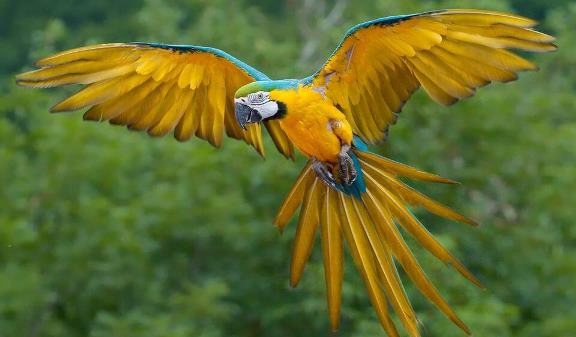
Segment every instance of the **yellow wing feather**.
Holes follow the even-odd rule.
[[[470,329],[459,319],[455,313],[445,301],[436,288],[427,277],[402,237],[397,227],[393,222],[394,217],[387,209],[373,192],[368,191],[365,200],[367,209],[376,221],[381,224],[377,227],[381,237],[387,242],[394,255],[411,280],[421,292],[458,326],[470,335]]]
[[[370,248],[365,233],[363,232],[360,215],[356,211],[353,205],[353,199],[339,192],[340,206],[340,221],[343,225],[342,230],[348,242],[352,255],[363,278],[369,294],[370,299],[378,317],[386,333],[391,337],[400,337],[391,318],[388,308],[388,304],[386,298],[381,290],[378,272],[376,268],[373,253]]]
[[[470,335],[470,330],[451,308],[428,278],[402,237],[399,226],[403,228],[434,256],[451,265],[473,284],[482,287],[479,281],[435,239],[407,208],[411,206],[421,207],[438,216],[472,225],[477,223],[416,191],[399,180],[400,177],[439,183],[451,183],[455,182],[366,152],[355,150],[368,188],[359,198],[347,195],[340,191],[323,185],[315,175],[309,162],[300,175],[278,213],[276,223],[282,230],[298,208],[302,207],[299,217],[292,259],[291,282],[294,286],[301,278],[305,264],[309,257],[319,222],[327,292],[328,310],[332,329],[338,329],[342,286],[342,252],[343,238],[347,241],[351,254],[367,288],[370,299],[382,326],[389,336],[399,336],[394,326],[388,306],[392,308],[411,337],[419,336],[418,321],[404,289],[396,267],[395,260],[422,294],[427,298],[456,325]]]
[[[327,299],[329,315],[332,331],[337,330],[340,322],[340,316],[341,298],[343,275],[343,246],[340,219],[337,215],[339,206],[338,197],[338,192],[325,185],[324,200],[320,216],[321,234],[321,239],[326,285]]]
[[[290,284],[294,287],[298,284],[303,273],[305,265],[310,256],[320,219],[320,202],[323,198],[324,187],[322,182],[315,176],[306,193],[303,202],[303,207],[299,219],[296,233],[293,245],[293,251],[290,270]]]
[[[243,140],[254,147],[260,154],[264,153],[260,125],[250,125],[247,131],[242,129],[235,122],[233,99],[235,91],[243,85],[257,80],[251,72],[231,61],[223,52],[204,48],[161,45],[116,43],[91,46],[73,49],[39,60],[35,65],[41,68],[17,76],[17,83],[25,87],[42,88],[76,84],[84,84],[84,88],[54,106],[52,112],[70,111],[89,108],[83,119],[95,121],[107,121],[115,125],[124,125],[133,130],[145,131],[152,136],[162,136],[172,132],[178,141],[187,141],[195,135],[217,147],[222,144],[224,131],[231,137]],[[278,150],[290,159],[294,157],[293,146],[282,130],[274,125],[267,125]]]
[[[309,188],[310,185],[316,176],[309,162],[302,171],[280,207],[274,222],[280,231],[283,231],[288,223],[302,203],[306,192]]]
[[[376,229],[372,224],[373,222],[369,216],[364,205],[355,199],[352,199],[353,206],[362,226],[361,230],[365,233],[367,240],[367,249],[371,250],[375,258],[375,264],[380,276],[381,282],[387,297],[392,306],[410,335],[410,336],[415,337],[419,335],[415,313],[397,276],[397,272],[392,260],[389,249],[378,234]]]
[[[263,122],[278,151],[283,154],[288,158],[295,160],[295,153],[293,144],[281,128],[278,120],[271,120]]]
[[[535,65],[523,58],[506,50],[511,49],[534,52],[547,52],[555,50],[554,38],[531,29],[537,23],[531,19],[509,14],[478,10],[445,10],[401,17],[377,20],[352,29],[334,54],[317,74],[312,78],[311,85],[322,89],[329,98],[342,109],[355,132],[368,143],[375,143],[385,138],[387,128],[396,121],[396,115],[413,92],[420,86],[437,102],[446,105],[454,104],[460,100],[474,95],[475,89],[491,82],[507,82],[517,79],[517,72],[538,69]]]

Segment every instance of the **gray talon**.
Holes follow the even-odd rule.
[[[340,178],[345,185],[349,186],[353,184],[357,177],[357,173],[355,167],[354,162],[351,157],[348,153],[350,146],[344,145],[339,155],[339,164],[338,162],[339,170],[339,174]]]
[[[312,167],[318,176],[324,183],[331,187],[336,188],[337,183],[328,166],[324,162],[320,161],[313,157],[312,160]]]

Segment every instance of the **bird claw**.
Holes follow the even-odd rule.
[[[350,150],[350,146],[343,146],[338,157],[338,175],[339,181],[346,186],[350,186],[353,185],[357,177],[357,173],[354,162],[348,151]],[[332,172],[332,168],[330,164],[321,161],[313,157],[312,158],[312,167],[318,176],[324,183],[330,187],[338,189],[339,182],[337,181]]]
[[[315,158],[312,158],[312,167],[316,173],[319,178],[328,186],[333,188],[337,188],[337,183],[328,165],[324,162],[320,161]]]
[[[354,183],[357,177],[357,173],[354,162],[348,152],[350,148],[348,147],[343,147],[339,155],[338,160],[339,177],[345,185],[350,186]]]

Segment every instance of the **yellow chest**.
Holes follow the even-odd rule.
[[[322,161],[336,162],[341,146],[341,141],[334,133],[330,124],[331,120],[345,120],[345,116],[320,94],[306,87],[300,87],[299,89],[293,90],[277,90],[271,92],[271,98],[286,104],[287,110],[286,114],[280,121],[280,126],[292,142],[302,153],[308,157],[314,157]]]

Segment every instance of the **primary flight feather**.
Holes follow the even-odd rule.
[[[300,208],[290,270],[290,284],[297,286],[311,253],[316,233],[320,230],[327,291],[328,310],[332,329],[336,330],[339,324],[343,270],[343,241],[347,241],[352,256],[364,280],[371,301],[383,328],[389,336],[400,336],[391,318],[391,308],[410,336],[419,336],[418,321],[398,275],[398,264],[417,288],[455,324],[470,335],[470,330],[449,306],[425,274],[404,240],[399,228],[403,229],[435,257],[452,266],[467,279],[480,287],[480,282],[428,232],[410,211],[410,207],[421,207],[438,216],[473,225],[473,221],[407,186],[399,178],[449,184],[453,181],[392,161],[369,152],[366,145],[385,140],[389,126],[394,123],[403,105],[418,88],[422,87],[432,99],[441,104],[450,105],[473,95],[477,88],[493,82],[507,82],[517,79],[517,72],[538,69],[534,64],[508,50],[513,49],[532,52],[555,51],[554,38],[533,29],[536,21],[515,15],[481,10],[442,10],[432,12],[383,18],[359,24],[348,31],[341,43],[319,71],[303,80],[275,80],[223,51],[209,47],[147,43],[123,43],[105,44],[74,49],[41,59],[35,64],[39,69],[19,75],[16,81],[22,86],[38,88],[83,84],[84,88],[52,107],[53,112],[87,109],[83,119],[122,125],[157,137],[172,133],[181,142],[198,136],[219,148],[225,135],[245,141],[264,156],[260,125],[264,124],[280,153],[293,160],[296,149],[310,159],[282,204],[274,222],[281,231]]]

